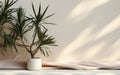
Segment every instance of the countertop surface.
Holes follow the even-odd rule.
[[[86,74],[90,75],[88,74],[93,75],[120,75],[120,70],[42,70],[36,71],[22,70],[0,70],[0,75],[86,75]]]

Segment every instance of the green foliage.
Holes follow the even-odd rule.
[[[51,52],[49,50],[48,46],[56,46],[55,43],[56,42],[54,37],[47,34],[48,30],[44,25],[49,24],[53,24],[54,26],[54,23],[51,23],[47,22],[47,19],[55,14],[51,14],[47,16],[46,15],[46,14],[48,10],[49,6],[47,6],[42,12],[41,5],[40,3],[38,12],[36,12],[33,2],[32,5],[33,15],[31,16],[26,15],[25,11],[22,7],[18,8],[11,8],[11,6],[12,6],[19,0],[13,1],[15,0],[5,0],[5,2],[0,2],[0,38],[3,39],[4,39],[3,45],[1,44],[4,48],[7,47],[15,48],[16,51],[18,51],[17,46],[21,46],[22,47],[26,49],[24,50],[27,50],[31,57],[31,58],[35,57],[35,55],[39,50],[41,53],[41,55],[48,56],[49,56]],[[27,45],[26,42],[27,40],[25,36],[23,36],[29,32],[32,31],[33,31],[33,34],[30,34],[34,37],[32,39],[31,37],[32,43],[29,45]],[[7,23],[11,26],[7,26],[7,28],[5,28],[6,23]],[[6,29],[10,31],[8,32],[6,32]],[[15,14],[16,14],[16,16],[12,15]],[[33,47],[35,47],[34,49],[33,51]],[[19,41],[20,43],[17,42]]]
[[[7,22],[11,22],[12,18],[13,15],[12,15],[15,11],[17,9],[11,8],[18,0],[14,1],[15,0],[5,0],[5,2],[1,2],[0,7],[0,25],[2,25],[6,23]]]
[[[9,24],[13,25],[12,24],[11,22],[13,21],[13,13],[14,13],[16,9],[10,8],[18,1],[16,0],[17,1],[11,0],[5,0],[4,2],[0,2],[0,39],[4,41],[4,42],[0,44],[1,46],[0,47],[5,47],[2,49],[6,49],[8,47],[14,47],[16,50],[16,46],[13,41],[14,37],[13,39],[11,35],[10,34],[9,32],[8,34],[8,31],[11,32],[11,27],[13,26],[6,26]]]
[[[28,31],[32,29],[34,31],[33,36],[32,42],[30,46],[31,47],[26,47],[26,48],[30,54],[32,58],[33,56],[34,58],[34,56],[38,51],[39,49],[41,53],[41,54],[45,56],[49,56],[50,52],[50,50],[49,52],[47,46],[56,46],[55,43],[55,41],[53,37],[48,35],[47,34],[48,29],[43,25],[47,18],[51,17],[53,14],[46,16],[45,15],[48,9],[48,6],[45,8],[43,12],[42,12],[41,8],[41,4],[39,5],[39,9],[37,13],[36,11],[33,4],[32,3],[32,7],[34,15],[31,17],[26,17],[29,18],[30,24],[32,28],[28,30]],[[34,47],[35,45],[35,49],[33,50],[32,51],[32,47]],[[50,24],[49,22],[48,24]],[[53,24],[52,22],[51,24]],[[37,41],[36,39],[37,37]],[[47,25],[47,22],[46,23]]]

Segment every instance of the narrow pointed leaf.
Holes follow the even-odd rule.
[[[32,6],[33,12],[35,17],[37,17],[35,9],[33,4],[32,2]]]
[[[47,11],[49,6],[48,5],[41,16],[41,20],[43,18]]]

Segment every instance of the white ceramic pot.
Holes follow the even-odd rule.
[[[27,69],[30,70],[34,70],[32,71],[37,70],[41,70],[42,68],[42,62],[40,58],[30,58],[32,59],[28,59],[27,64]]]

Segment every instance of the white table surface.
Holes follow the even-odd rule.
[[[120,70],[44,70],[36,71],[22,70],[0,70],[0,75],[120,75]]]

